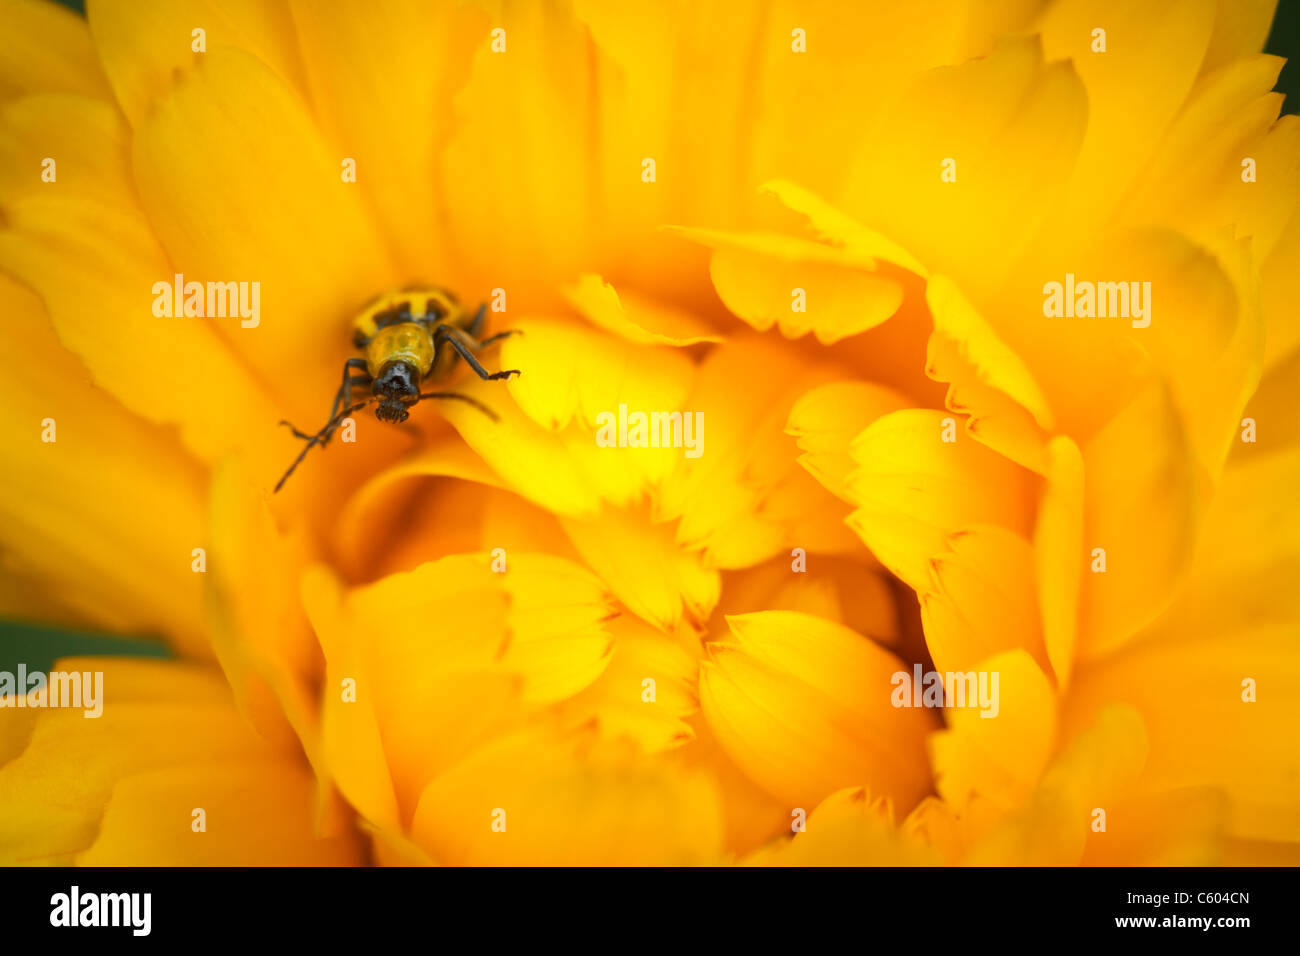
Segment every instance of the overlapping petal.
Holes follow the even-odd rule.
[[[931,711],[895,708],[890,701],[891,677],[901,666],[896,656],[841,625],[796,612],[766,611],[729,618],[732,637],[709,644],[709,659],[701,666],[700,687],[702,709],[722,747],[755,782],[791,807],[810,809],[835,790],[864,783],[902,809],[909,809],[930,789],[929,775],[921,749],[923,736],[934,726]]]
[[[0,51],[0,297],[16,321],[0,335],[25,360],[1,388],[10,427],[0,605],[35,617],[160,634],[185,653],[216,656],[229,682],[182,664],[105,664],[122,695],[100,723],[6,708],[0,721],[0,856],[29,862],[152,863],[359,862],[355,818],[378,863],[1149,864],[1292,860],[1300,840],[1295,761],[1283,729],[1296,724],[1293,518],[1297,252],[1300,248],[1300,124],[1279,115],[1278,60],[1257,53],[1273,13],[1271,0],[1035,0],[999,5],[941,0],[899,5],[634,3],[387,5],[93,0],[87,25],[53,6],[10,0],[1,15],[14,34],[44,39]],[[492,306],[489,332],[517,330],[485,364],[525,372],[508,383],[455,377],[446,384],[490,408],[430,399],[403,430],[360,419],[355,437],[314,453],[286,495],[268,493],[296,446],[274,423],[317,424],[338,384],[351,315],[374,293],[410,281],[434,281]],[[937,670],[999,677],[998,715],[893,706],[890,677],[930,661]],[[175,276],[260,283],[261,321],[150,315],[152,288]],[[1150,281],[1149,323],[1044,314],[1045,282],[1077,278]],[[605,447],[596,418],[625,410],[700,415],[699,447]],[[209,833],[190,832],[187,807],[209,809]],[[84,781],[62,800],[70,756]],[[58,420],[59,441],[38,442],[43,418]],[[207,549],[207,576],[190,570],[192,547]],[[137,535],[140,513],[158,515],[158,533]]]
[[[227,686],[215,672],[192,665],[107,658],[77,658],[57,662],[56,670],[102,672],[103,713],[87,720],[81,710],[0,711],[0,722],[9,727],[31,715],[25,741],[7,751],[8,761],[0,769],[0,858],[9,863],[117,865],[138,864],[143,857],[160,865],[359,863],[362,852],[346,821],[336,813],[324,817],[321,831],[313,826],[316,784],[291,750],[275,750],[253,732],[234,707]],[[67,763],[77,767],[77,788],[67,787]],[[196,809],[205,811],[204,830],[197,829]]]

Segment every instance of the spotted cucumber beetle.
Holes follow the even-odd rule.
[[[521,374],[518,369],[489,373],[472,353],[517,332],[513,329],[479,340],[486,314],[485,303],[471,316],[449,290],[424,286],[385,293],[366,306],[353,322],[353,343],[365,356],[346,359],[343,378],[325,425],[314,435],[300,431],[285,420],[281,422],[307,443],[274,488],[277,493],[314,445],[325,445],[347,416],[377,401],[376,417],[385,422],[402,423],[409,417],[409,408],[423,398],[459,400],[468,403],[496,420],[496,414],[475,399],[452,392],[419,392],[420,384],[445,376],[462,358],[481,379],[495,380]],[[352,404],[353,388],[370,386],[371,398]]]

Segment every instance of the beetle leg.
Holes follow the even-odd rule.
[[[342,409],[314,436],[308,436],[305,446],[274,487],[274,492],[277,493],[310,451],[313,446],[324,443],[343,418],[369,404],[369,400]]]
[[[370,384],[372,380],[368,373],[365,359],[354,357],[345,362],[343,370],[343,380],[332,405],[328,421],[332,423],[350,397],[352,386]],[[327,443],[334,429],[327,427],[323,432],[313,435],[302,432],[285,419],[279,424],[288,425],[295,437],[305,440],[315,440],[322,444]],[[361,368],[364,372],[360,375],[353,376],[348,373],[354,368]]]
[[[519,334],[523,334],[521,329],[508,329],[482,340],[477,343],[479,349],[485,348],[490,345],[509,336]]]
[[[477,338],[484,325],[487,307],[486,303],[482,303],[477,311],[474,318],[465,329],[471,337]]]
[[[343,380],[331,409],[330,418],[332,419],[344,405],[351,393],[352,386],[359,384],[369,384],[371,380],[366,359],[358,357],[346,359],[343,370]],[[353,369],[361,369],[361,375],[352,376],[348,373]]]
[[[279,424],[288,426],[294,436],[294,437],[305,440],[310,440],[316,436],[305,433],[298,429],[286,420],[281,420]]]
[[[472,354],[470,347],[479,347],[479,343],[462,330],[448,325],[438,325],[434,331],[434,340],[435,346],[445,341],[464,359],[481,379],[488,380],[508,379],[511,375],[520,375],[520,370],[506,370],[495,373],[488,373]]]

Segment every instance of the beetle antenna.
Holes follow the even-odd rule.
[[[304,459],[312,447],[325,441],[345,418],[375,401],[374,397],[342,410],[329,421],[318,433],[308,438],[306,445],[275,486],[273,493],[277,493],[297,467]],[[299,434],[295,429],[295,434]]]
[[[420,394],[419,398],[453,399],[465,402],[476,408],[495,422],[500,420],[498,415],[491,409],[476,399],[466,395],[450,392],[433,392]]]

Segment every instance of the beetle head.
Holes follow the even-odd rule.
[[[409,416],[408,408],[419,400],[417,370],[409,363],[401,361],[385,363],[373,385],[373,393],[381,399],[376,409],[376,417],[385,422],[396,423],[404,422]]]

